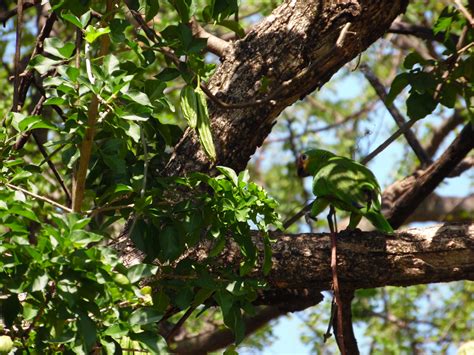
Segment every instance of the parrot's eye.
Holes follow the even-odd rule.
[[[305,154],[303,154],[302,153],[301,158],[302,161],[306,161],[308,158],[309,157]]]

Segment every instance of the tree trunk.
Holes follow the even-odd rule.
[[[256,26],[241,40],[229,43],[219,67],[207,84],[208,90],[221,101],[230,104],[244,104],[242,108],[224,108],[213,100],[208,100],[213,136],[217,152],[217,162],[211,162],[201,148],[195,132],[189,129],[184,134],[162,174],[167,176],[182,175],[192,171],[212,172],[215,165],[225,165],[239,171],[244,169],[250,157],[270,132],[275,120],[282,110],[326,83],[341,67],[363,51],[386,32],[395,18],[405,10],[408,0],[390,1],[349,0],[335,1],[304,1],[288,0],[274,10],[272,14]],[[261,99],[264,103],[256,105],[254,99]],[[266,81],[268,88],[261,84]]]

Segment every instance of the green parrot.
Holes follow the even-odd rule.
[[[297,163],[298,175],[302,177],[311,175],[314,177],[313,184],[313,193],[317,197],[312,207],[310,215],[314,218],[319,214],[329,205],[341,210],[350,212],[349,230],[355,229],[364,215],[378,230],[390,233],[394,231],[381,212],[381,193],[379,185],[373,173],[363,165],[348,158],[342,157],[321,149],[314,149],[299,155]]]

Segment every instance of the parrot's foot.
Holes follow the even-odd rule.
[[[338,233],[339,236],[344,237],[348,237],[352,235],[354,233],[359,233],[362,231],[358,228],[351,229],[347,228],[348,229],[343,230]]]
[[[305,220],[308,225],[310,225],[314,222],[318,220],[317,217],[312,216],[310,212],[306,212],[304,216],[305,216]]]

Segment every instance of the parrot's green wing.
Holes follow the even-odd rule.
[[[357,211],[374,205],[376,209],[380,209],[380,189],[376,180],[371,171],[362,165],[343,157],[333,157],[315,174],[313,184],[313,193],[317,196],[324,196],[328,197],[332,200],[336,200],[342,205],[338,207],[348,211]]]
[[[339,209],[351,212],[351,218],[356,225],[360,219],[356,216],[362,215],[369,219],[376,228],[383,231],[391,232],[392,229],[381,213],[380,194],[380,188],[374,175],[368,168],[350,159],[336,156],[329,159],[315,174],[313,184],[313,193],[317,196],[329,200],[332,205]]]

